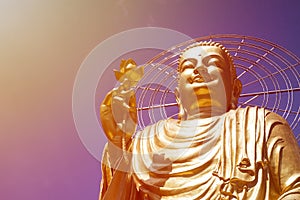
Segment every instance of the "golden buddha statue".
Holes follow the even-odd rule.
[[[238,99],[243,85],[237,78],[235,68],[231,57],[227,50],[221,44],[212,42],[200,42],[187,47],[181,54],[178,67],[179,77],[178,86],[175,91],[179,108],[179,119],[168,119],[162,120],[135,133],[137,118],[135,95],[131,88],[142,77],[143,69],[137,67],[133,60],[121,62],[121,71],[116,73],[117,79],[121,82],[120,86],[112,90],[105,98],[100,109],[101,120],[103,128],[109,140],[103,154],[100,199],[217,199],[300,199],[300,154],[298,145],[288,124],[283,118],[274,113],[262,108],[255,107],[237,108]]]

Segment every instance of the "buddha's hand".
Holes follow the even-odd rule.
[[[134,97],[135,97],[134,88],[142,77],[144,72],[143,67],[137,67],[136,63],[131,59],[127,59],[129,60],[122,60],[120,64],[120,71],[114,70],[116,79],[120,82],[120,85],[112,90],[113,107],[114,106],[121,109],[124,108],[130,109],[131,107],[130,99]]]
[[[114,117],[114,121],[116,122],[118,128],[127,135],[130,136],[135,132],[136,125],[137,123],[135,95],[134,88],[143,75],[143,67],[137,67],[135,62],[131,59],[127,60],[122,60],[120,67],[120,71],[114,70],[116,78],[120,83],[120,85],[112,90],[112,112]]]
[[[119,87],[114,88],[112,91],[112,109],[119,112],[118,116],[121,116],[123,112],[124,113],[129,111],[127,110],[131,108],[130,103],[130,99],[135,97],[135,93],[133,88],[129,85],[131,84],[129,80],[125,78],[120,84]]]

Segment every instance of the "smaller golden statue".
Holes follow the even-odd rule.
[[[120,81],[120,86],[108,93],[101,106],[100,111],[102,125],[108,139],[108,143],[103,153],[101,190],[99,199],[218,199],[300,199],[300,154],[298,145],[289,126],[285,120],[276,114],[262,108],[253,107],[237,108],[238,99],[243,85],[237,78],[232,59],[225,47],[218,43],[210,42],[200,42],[187,47],[180,56],[178,69],[179,75],[178,86],[175,91],[179,108],[179,119],[168,119],[162,120],[136,133],[137,114],[135,98],[135,94],[132,88],[141,78],[143,74],[143,68],[138,68],[133,60],[122,61],[120,71],[115,71],[116,78]]]

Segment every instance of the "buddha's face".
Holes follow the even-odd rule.
[[[187,50],[183,53],[179,65],[179,83],[177,91],[182,105],[186,110],[188,112],[197,113],[197,110],[208,110],[215,109],[222,112],[228,111],[231,102],[233,83],[228,59],[226,55],[219,47],[213,46],[198,46]]]

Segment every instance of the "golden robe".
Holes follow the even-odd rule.
[[[118,153],[112,144],[108,144],[103,154],[102,167],[102,177],[100,199],[237,199],[300,199],[300,154],[298,145],[293,136],[287,123],[280,117],[273,113],[257,107],[248,107],[230,111],[222,115],[209,118],[179,121],[174,119],[166,119],[148,127],[137,133],[131,143],[129,165],[122,159],[122,153]]]

